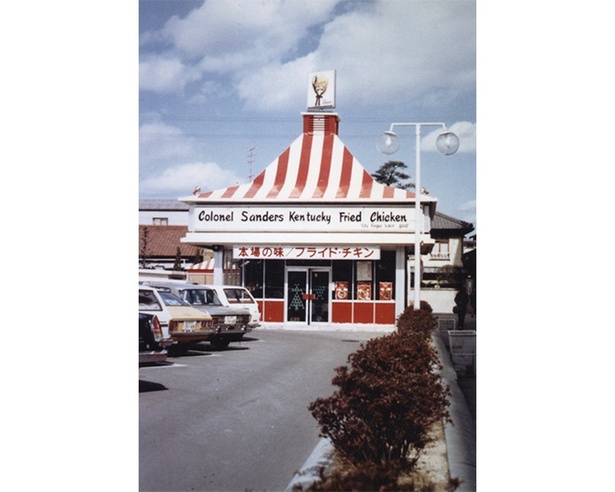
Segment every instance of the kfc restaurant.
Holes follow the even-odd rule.
[[[415,223],[414,192],[393,188],[376,182],[338,138],[339,116],[332,112],[303,112],[303,133],[251,182],[181,198],[190,207],[188,232],[182,242],[212,249],[214,253],[213,283],[233,283],[247,287],[259,303],[263,324],[286,327],[321,328],[362,326],[389,328],[394,326],[396,318],[412,300],[411,277]],[[427,251],[433,242],[430,236],[430,221],[435,213],[436,199],[422,194],[421,201],[423,228],[422,247]]]

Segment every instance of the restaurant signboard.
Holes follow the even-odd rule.
[[[226,206],[222,205],[206,206],[196,205],[190,211],[190,229],[196,232],[242,231],[327,232],[381,232],[385,233],[396,232],[414,232],[414,208],[389,206],[301,206]]]

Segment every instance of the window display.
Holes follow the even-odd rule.
[[[379,285],[379,299],[382,300],[391,300],[392,298],[392,282],[380,282]]]
[[[372,289],[371,282],[363,281],[359,281],[357,284],[357,300],[371,300],[371,291]]]
[[[335,299],[342,300],[347,300],[348,298],[348,282],[342,281],[339,281],[335,282]]]

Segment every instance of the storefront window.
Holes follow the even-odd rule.
[[[284,291],[285,265],[284,260],[267,260],[265,268],[265,298],[280,299],[284,299]]]
[[[355,270],[356,272],[356,292],[355,299],[360,300],[372,300],[373,298],[372,292],[373,280],[373,261],[357,261]]]
[[[244,278],[244,285],[251,293],[256,298],[263,299],[263,267],[264,263],[263,260],[258,260],[253,259],[249,260],[245,260],[242,265]]]
[[[396,252],[382,250],[380,259],[375,261],[352,261],[339,260],[315,262],[310,263],[309,267],[322,266],[331,266],[332,300],[379,300],[390,301],[394,300],[396,268]],[[285,268],[291,266],[305,267],[305,262],[298,261],[270,260],[260,260],[250,259],[239,263],[239,267],[243,272],[243,285],[248,288],[255,298],[264,299],[284,299],[284,290]]]
[[[376,262],[375,274],[375,278],[377,289],[377,300],[394,300],[394,294],[395,268],[396,251],[381,251],[381,257],[380,261]]]
[[[335,291],[334,300],[351,300],[353,291],[352,286],[354,284],[353,275],[353,261],[332,261],[332,270],[333,280],[335,287]]]

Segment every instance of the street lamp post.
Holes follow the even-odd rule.
[[[455,134],[447,130],[444,123],[438,123],[430,122],[426,123],[392,123],[389,130],[384,133],[378,140],[377,145],[378,150],[382,153],[388,155],[395,153],[399,148],[399,138],[392,129],[396,126],[415,126],[415,132],[415,220],[414,243],[414,310],[420,309],[420,286],[421,282],[420,253],[420,238],[423,227],[421,204],[421,174],[420,165],[421,143],[421,128],[424,126],[437,126],[442,128],[443,130],[436,140],[436,146],[441,153],[448,156],[454,154],[457,150],[459,146],[459,139]]]

